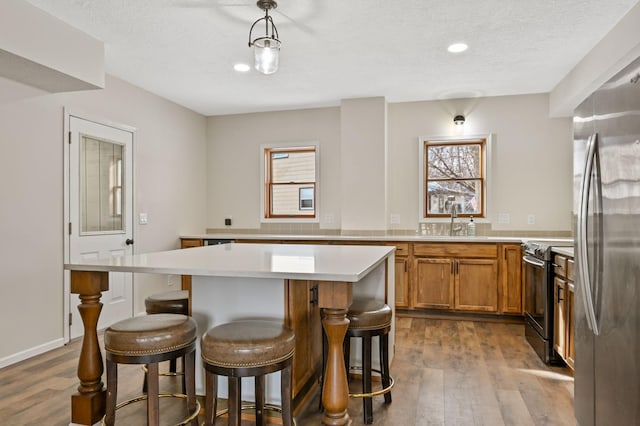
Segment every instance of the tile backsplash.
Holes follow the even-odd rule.
[[[316,235],[393,236],[412,236],[422,232],[415,229],[399,230],[359,230],[327,229],[321,228],[319,223],[267,223],[258,228],[210,228],[205,231],[210,234],[272,234],[295,235]],[[545,238],[572,238],[572,231],[542,231],[520,230],[493,230],[490,223],[476,223],[476,236],[519,237],[523,236]],[[449,236],[449,223],[441,222],[425,223],[425,236]],[[461,223],[462,227],[458,235],[466,235],[466,224]]]

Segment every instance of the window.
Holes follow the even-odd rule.
[[[467,217],[472,216],[482,218],[486,217],[486,204],[487,182],[486,178],[487,138],[470,138],[468,139],[422,139],[421,144],[421,186],[421,218],[429,218],[448,217],[455,208],[457,215]]]
[[[316,219],[317,169],[317,146],[306,146],[302,147],[264,147],[264,218],[271,219],[285,219],[289,218],[308,219]]]

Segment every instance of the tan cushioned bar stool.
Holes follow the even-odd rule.
[[[189,292],[186,290],[179,290],[177,291],[173,291],[160,293],[149,296],[145,299],[145,308],[147,314],[159,314],[166,313],[188,315],[189,313]],[[161,375],[166,375],[175,376],[177,371],[177,366],[176,359],[171,359],[169,367],[169,373],[161,373]],[[143,392],[146,392],[147,387],[146,374],[143,386]],[[183,362],[183,371],[184,369],[184,360]]]
[[[241,377],[255,377],[256,401],[256,425],[265,426],[264,405],[265,401],[264,388],[264,375],[281,370],[281,390],[283,426],[292,426],[292,362],[295,345],[295,336],[293,331],[282,324],[277,322],[248,320],[221,324],[207,331],[201,341],[202,358],[206,373],[205,425],[214,425],[217,407],[217,375],[227,376],[229,383],[229,425],[239,426],[241,421]]]
[[[347,363],[347,371],[349,371],[349,344],[350,338],[362,338],[362,394],[351,394],[352,397],[363,397],[363,408],[364,424],[373,424],[372,396],[384,394],[385,403],[391,403],[391,390],[393,383],[389,370],[388,334],[391,326],[392,314],[391,308],[383,302],[372,299],[354,299],[347,316],[350,321],[345,340],[345,359]],[[372,392],[372,371],[378,371],[372,369],[371,353],[372,347],[372,340],[374,336],[379,336],[380,360],[380,370],[382,385],[382,391]]]
[[[149,296],[145,299],[146,314],[172,313],[177,314],[188,315],[189,292],[186,290],[178,290],[180,291],[175,291],[160,293]]]
[[[149,425],[159,425],[158,363],[183,356],[185,357],[185,377],[187,406],[192,425],[196,426],[198,406],[195,393],[195,346],[197,335],[196,322],[188,316],[176,314],[154,314],[127,319],[116,323],[104,331],[104,342],[106,354],[107,392],[105,424],[114,425],[117,396],[117,364],[146,364],[148,372],[147,421]]]

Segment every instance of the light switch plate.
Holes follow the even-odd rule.
[[[139,223],[140,225],[144,225],[148,224],[148,214],[146,213],[140,213],[139,216]]]

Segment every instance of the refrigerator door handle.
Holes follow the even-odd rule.
[[[599,335],[599,329],[593,303],[592,286],[588,262],[588,250],[587,237],[588,233],[587,224],[588,211],[593,167],[597,146],[597,133],[589,137],[587,144],[587,153],[583,177],[581,184],[579,212],[577,220],[577,242],[579,269],[582,280],[582,293],[587,319],[588,325],[595,335]]]

